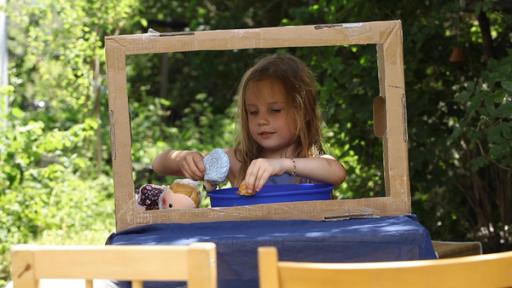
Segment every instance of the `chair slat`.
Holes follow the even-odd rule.
[[[278,261],[277,251],[272,247],[259,247],[260,283],[260,288],[286,288],[319,287],[323,288],[338,287],[343,283],[343,287],[360,288],[370,287],[391,288],[456,287],[472,288],[489,287],[512,287],[512,251],[492,254],[436,260],[404,261],[367,263],[315,263]],[[278,277],[277,281],[268,281],[273,277]],[[272,261],[268,260],[276,258],[277,265]]]

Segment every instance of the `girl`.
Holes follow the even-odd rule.
[[[291,55],[272,55],[263,58],[245,73],[240,83],[238,92],[239,134],[235,147],[225,149],[230,161],[228,178],[233,187],[245,182],[246,194],[253,194],[259,191],[267,181],[274,184],[301,183],[314,181],[332,184],[336,186],[343,182],[346,176],[346,172],[342,165],[331,156],[323,154],[321,145],[320,120],[317,103],[314,76],[302,61]],[[202,155],[195,151],[181,151],[167,150],[159,155],[153,162],[153,168],[158,174],[182,176],[196,180],[203,180],[205,172]]]

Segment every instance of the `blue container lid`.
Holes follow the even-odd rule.
[[[333,186],[329,184],[283,184],[281,185],[265,185],[259,192],[252,196],[242,196],[238,194],[238,187],[214,190],[208,193],[212,207],[225,207],[240,206],[286,202],[321,200],[328,200],[332,199],[332,194]]]

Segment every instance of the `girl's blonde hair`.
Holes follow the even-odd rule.
[[[246,108],[246,92],[249,82],[270,79],[278,81],[283,87],[285,91],[287,101],[292,108],[297,130],[296,149],[293,156],[295,158],[303,158],[317,156],[322,153],[320,125],[321,124],[319,109],[317,103],[317,95],[315,87],[315,79],[313,74],[303,62],[297,58],[288,54],[274,54],[260,59],[259,61],[244,74],[238,88],[238,114],[239,131],[234,151],[236,157],[241,163],[241,170],[238,175],[237,184],[239,184],[244,178],[251,161],[260,157],[262,152],[260,147],[250,134],[248,123],[248,114]]]

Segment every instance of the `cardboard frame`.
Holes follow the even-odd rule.
[[[408,144],[406,118],[404,74],[403,69],[402,30],[400,21],[380,21],[375,22],[278,27],[268,28],[221,30],[174,33],[154,33],[131,35],[110,36],[105,39],[111,133],[117,231],[142,224],[172,222],[177,223],[208,222],[215,221],[269,219],[298,219],[321,220],[377,215],[399,215],[411,213],[408,162]],[[375,44],[377,48],[380,95],[374,99],[374,133],[383,139],[383,149],[384,173],[386,197],[285,203],[223,208],[206,208],[186,210],[162,210],[144,211],[136,207],[132,174],[131,139],[126,72],[126,59],[128,55],[209,50],[228,50],[256,48],[304,47],[347,45],[353,44]]]

